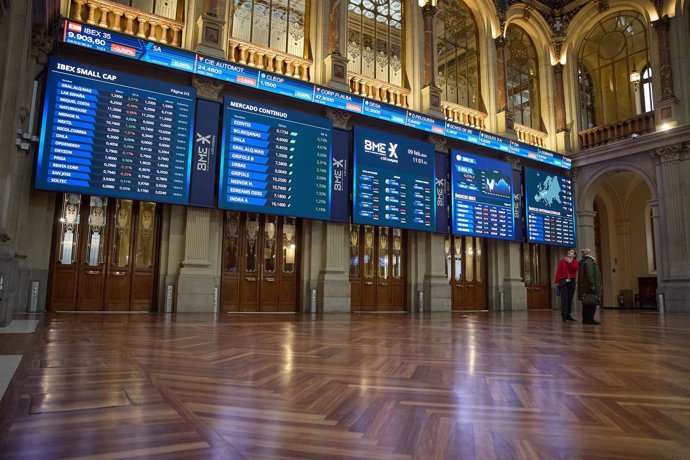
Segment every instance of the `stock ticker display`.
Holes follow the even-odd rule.
[[[331,148],[332,122],[328,119],[281,108],[225,96],[224,105],[219,202],[219,208],[328,220],[331,216],[331,201],[332,159]]]
[[[433,145],[417,140],[357,126],[354,133],[354,173],[353,196],[353,223],[429,231],[436,231],[435,149]]]
[[[51,57],[49,63],[36,174],[36,188],[47,190],[178,204],[188,203],[191,156],[191,140],[196,94],[194,88],[170,84],[162,81],[143,78],[122,72]]]
[[[575,225],[573,179],[571,178],[530,168],[524,168],[524,183],[527,235],[528,242],[575,247]]]
[[[475,236],[510,240],[514,238],[514,190],[511,164],[466,151],[451,150],[452,230],[454,234]]]

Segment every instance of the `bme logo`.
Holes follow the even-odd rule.
[[[382,156],[386,156],[386,151],[388,157],[397,159],[398,157],[397,150],[398,144],[381,142],[376,142],[366,139],[364,141],[364,148],[366,152],[371,153]]]

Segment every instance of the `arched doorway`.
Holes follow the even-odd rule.
[[[579,202],[580,217],[578,221],[579,241],[581,247],[588,247],[594,250],[603,276],[604,289],[602,305],[608,308],[656,308],[657,260],[654,223],[652,217],[651,206],[655,205],[653,192],[644,176],[635,171],[621,169],[605,171],[590,179],[581,192]]]

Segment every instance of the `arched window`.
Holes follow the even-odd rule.
[[[587,69],[592,82],[592,92],[594,99],[595,117],[598,127],[628,118],[651,109],[651,71],[645,71],[649,68],[647,31],[644,18],[641,14],[633,12],[618,12],[610,15],[601,20],[588,32],[579,51],[579,64]],[[645,87],[643,81],[636,82],[630,76],[636,74],[638,68],[644,70],[636,76],[648,75],[649,84]],[[648,96],[649,103],[644,103]],[[580,129],[586,129],[585,125]]]
[[[184,4],[184,0],[113,0],[117,3],[136,8],[142,11],[175,20],[183,20]]]
[[[399,86],[403,86],[403,66],[402,23],[403,9],[401,1],[385,0],[348,0],[348,70],[361,75],[390,83]]]
[[[437,44],[437,83],[443,92],[443,99],[450,102],[474,109],[480,110],[478,47],[478,36],[476,24],[470,11],[461,0],[440,0],[438,4],[438,13],[435,17],[435,25]]]
[[[308,1],[302,0],[233,0],[231,37],[261,46],[300,57],[306,57],[306,22],[308,7]]]
[[[580,100],[581,129],[584,130],[592,128],[596,126],[595,112],[594,107],[594,101],[593,84],[591,76],[586,69],[580,66],[578,73],[579,82]]]
[[[529,35],[521,28],[512,24],[507,27],[505,40],[506,60],[506,73],[508,101],[508,109],[515,115],[515,122],[538,130],[541,129],[541,123],[539,99],[538,59],[536,49]]]
[[[641,93],[642,99],[642,113],[652,111],[654,107],[652,88],[652,72],[650,66],[646,66],[642,72],[640,84],[642,89]]]

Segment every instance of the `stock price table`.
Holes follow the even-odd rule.
[[[453,233],[458,234],[503,239],[514,239],[514,218],[512,168],[509,163],[474,154],[453,150],[451,154],[452,174],[452,191]]]
[[[573,182],[571,178],[529,168],[525,168],[525,193],[528,242],[539,243],[575,247],[575,227]]]
[[[332,124],[330,120],[280,108],[227,97],[224,101],[222,164],[219,197],[220,208],[311,218],[326,220],[330,219],[331,145]]]
[[[193,88],[167,84],[161,81],[151,80],[116,71],[54,58],[50,61],[35,187],[42,189],[185,205],[188,201],[191,128],[194,112],[195,92]]]
[[[353,192],[353,223],[428,231],[436,231],[435,151],[433,144],[356,126],[355,131],[355,178]]]

